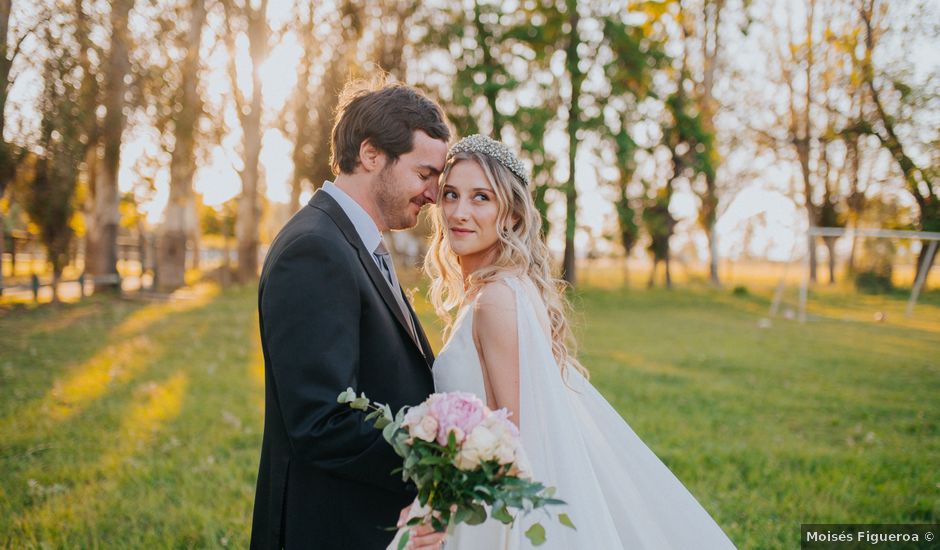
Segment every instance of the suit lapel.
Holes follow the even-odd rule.
[[[361,263],[386,305],[397,320],[403,331],[423,355],[429,367],[433,359],[428,357],[430,349],[417,340],[412,335],[405,318],[393,294],[392,289],[374,261],[371,251],[367,251],[354,226],[338,203],[324,191],[318,189],[311,199],[309,205],[322,211],[329,216],[356,250]],[[426,342],[426,338],[415,315],[415,326],[420,338]],[[406,297],[404,299],[411,312],[411,306]]]

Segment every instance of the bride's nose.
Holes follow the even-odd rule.
[[[455,220],[460,221],[466,221],[469,217],[469,209],[466,201],[461,198],[457,202],[453,211],[452,212],[452,216]]]

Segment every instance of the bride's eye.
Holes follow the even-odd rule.
[[[457,197],[456,193],[455,192],[450,190],[446,190],[443,195],[445,199],[452,200],[456,199]]]
[[[474,195],[474,199],[478,199],[484,201],[488,201],[489,199],[488,195],[484,193],[480,192],[479,192]]]

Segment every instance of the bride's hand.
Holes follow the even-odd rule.
[[[441,548],[446,535],[444,532],[437,532],[429,523],[423,523],[410,528],[410,532],[409,541],[406,547],[411,550],[437,550]],[[411,505],[403,509],[400,513],[398,524],[399,529],[405,526],[410,517]]]

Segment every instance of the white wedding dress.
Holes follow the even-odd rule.
[[[513,291],[518,325],[521,439],[535,479],[557,489],[556,496],[566,501],[568,505],[547,507],[551,518],[538,509],[510,527],[491,519],[478,526],[458,525],[445,542],[446,550],[485,550],[533,548],[524,533],[534,521],[545,527],[547,542],[537,548],[545,550],[672,549],[726,549],[735,547],[723,531],[667,467],[647,447],[620,416],[582,375],[569,368],[566,386],[551,350],[545,307],[534,285],[526,278],[502,279]],[[462,306],[449,339],[435,362],[433,370],[436,392],[461,391],[474,393],[486,403],[482,366],[472,337],[473,302]],[[576,531],[561,525],[555,518],[565,511],[577,527]]]

